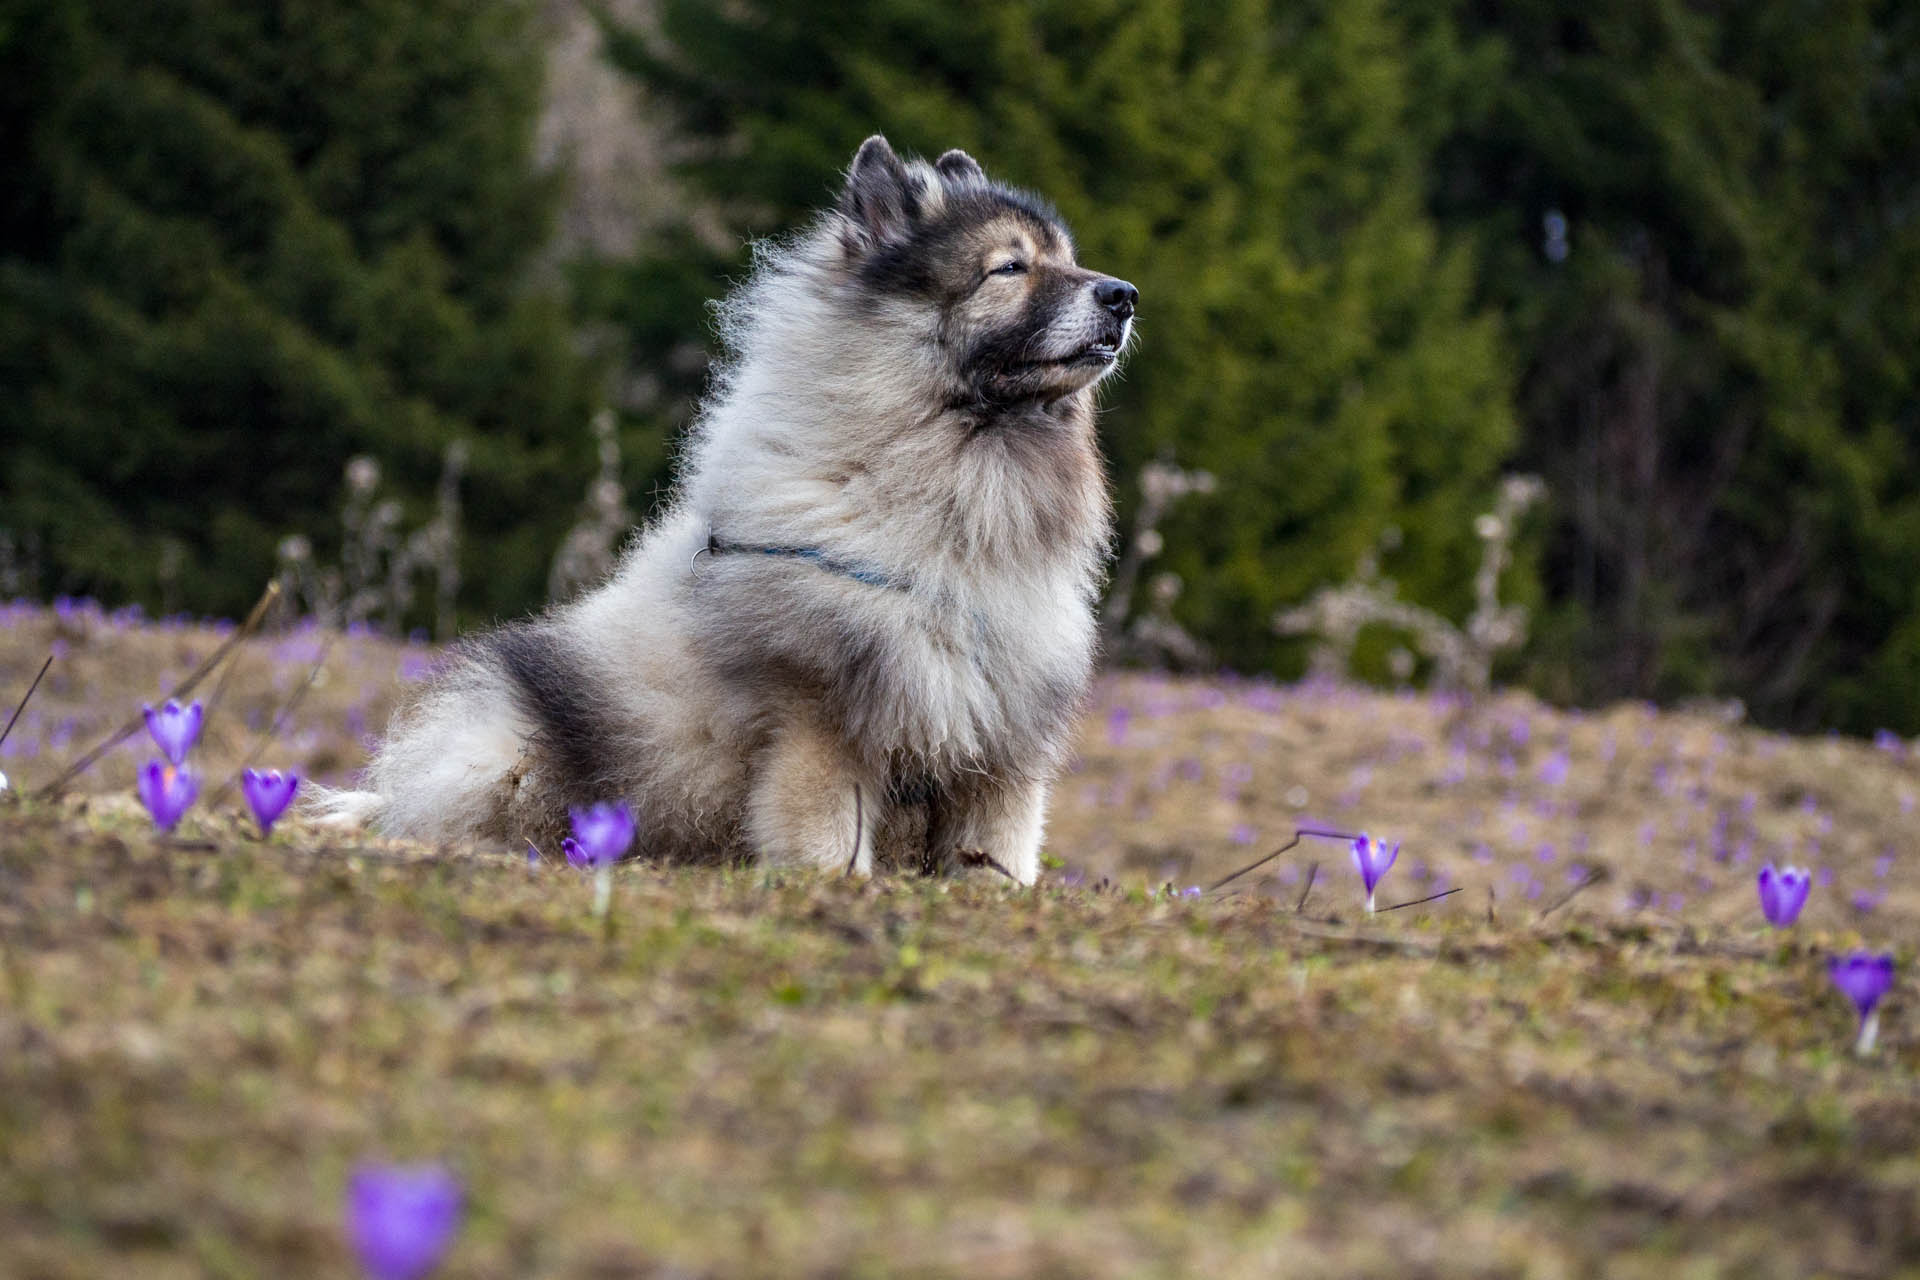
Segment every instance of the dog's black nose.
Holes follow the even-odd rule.
[[[1122,321],[1131,317],[1135,310],[1139,295],[1137,288],[1127,281],[1111,278],[1106,278],[1097,282],[1094,289],[1096,301]]]

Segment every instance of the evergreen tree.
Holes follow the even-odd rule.
[[[1599,6],[1539,0],[1499,7],[1412,3],[1422,22],[1498,49],[1498,69],[1462,83],[1443,118],[1460,121],[1430,175],[1433,206],[1447,229],[1480,237],[1484,297],[1510,312],[1525,361],[1519,396],[1526,459],[1546,475],[1559,508],[1545,569],[1556,608],[1536,649],[1535,678],[1547,692],[1571,698],[1739,694],[1766,720],[1920,730],[1920,218],[1920,15],[1909,5],[1848,0],[1811,10],[1794,0],[1709,8],[1659,0]]]
[[[1378,0],[1284,6],[1245,0],[1209,7],[1154,0],[955,4],[924,0],[734,4],[664,0],[656,34],[614,31],[616,55],[676,117],[692,144],[682,174],[735,236],[776,233],[827,202],[854,147],[873,131],[923,155],[964,146],[998,178],[1036,189],[1062,209],[1086,263],[1133,280],[1141,288],[1140,339],[1102,425],[1124,502],[1142,465],[1165,452],[1222,477],[1211,500],[1192,499],[1167,529],[1166,565],[1183,575],[1182,618],[1232,665],[1253,670],[1289,661],[1269,625],[1275,608],[1348,571],[1391,525],[1404,533],[1391,568],[1407,595],[1463,616],[1476,550],[1470,524],[1511,441],[1507,373],[1494,320],[1470,304],[1476,264],[1462,250],[1443,248],[1422,208],[1423,167],[1433,132],[1420,126],[1408,76],[1415,57],[1406,32]],[[602,305],[634,333],[636,363],[670,371],[670,352],[701,336],[699,302],[742,268],[733,240],[717,254],[689,231],[645,253],[624,282],[603,283]]]
[[[542,63],[526,4],[501,0],[303,0],[262,6],[245,0],[159,0],[111,7],[76,0],[8,0],[0,13],[0,143],[9,174],[0,214],[0,450],[5,470],[0,526],[40,542],[49,564],[42,588],[158,603],[162,543],[186,549],[178,599],[190,609],[242,611],[272,573],[276,542],[297,531],[324,541],[337,531],[342,466],[352,453],[374,454],[422,519],[448,443],[471,441],[467,510],[469,607],[492,614],[536,602],[586,464],[589,385],[558,302],[528,285],[528,266],[546,238],[553,189],[530,166]]]

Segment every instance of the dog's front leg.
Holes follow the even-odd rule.
[[[965,785],[942,796],[930,813],[929,847],[934,866],[949,869],[965,864],[969,854],[982,854],[1022,885],[1031,885],[1037,878],[1049,787],[1043,780],[969,779]]]
[[[756,854],[769,865],[815,866],[871,872],[877,807],[885,800],[881,788],[861,770],[837,740],[806,719],[797,717],[782,722],[754,760],[748,809],[748,834]]]

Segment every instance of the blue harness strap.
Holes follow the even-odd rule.
[[[710,533],[704,552],[716,556],[732,553],[745,553],[802,560],[835,574],[866,585],[898,590],[908,590],[909,586],[880,571],[845,562],[829,556],[817,548],[783,545],[749,544],[728,542]]]

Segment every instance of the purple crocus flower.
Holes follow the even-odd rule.
[[[249,768],[243,771],[241,779],[242,792],[258,823],[263,838],[270,834],[271,827],[286,812],[297,790],[300,780],[297,772],[275,770],[259,771]]]
[[[1551,753],[1543,763],[1538,772],[1538,778],[1543,784],[1553,787],[1559,787],[1567,781],[1570,768],[1569,754],[1564,748]]]
[[[197,797],[197,783],[187,771],[157,759],[151,759],[140,769],[137,779],[137,791],[140,799],[161,831],[170,833]]]
[[[1389,845],[1372,839],[1363,831],[1352,843],[1352,855],[1354,863],[1362,878],[1367,894],[1367,909],[1370,914],[1375,910],[1375,888],[1397,857],[1400,847],[1399,842]]]
[[[157,711],[151,704],[144,707],[144,715],[150,734],[168,760],[177,766],[184,764],[187,754],[199,736],[203,720],[203,707],[197,700],[183,709],[176,700],[170,699]]]
[[[569,862],[592,867],[609,866],[618,860],[629,848],[635,836],[635,820],[627,804],[623,801],[614,803],[598,803],[585,810],[571,809],[574,849],[568,849]],[[575,848],[584,862],[575,861]]]
[[[396,1166],[366,1164],[353,1171],[347,1191],[346,1212],[348,1237],[369,1280],[418,1280],[433,1271],[443,1257],[460,1225],[461,1191],[452,1174],[440,1165]]]
[[[635,821],[627,804],[623,801],[613,803],[599,802],[586,810],[571,810],[573,835],[563,839],[563,849],[570,865],[592,869],[594,874],[593,918],[604,921],[610,905],[612,884],[611,873],[613,865],[629,848],[635,836]]]
[[[1855,1051],[1862,1056],[1872,1051],[1877,1031],[1877,1005],[1892,985],[1894,973],[1894,958],[1891,953],[1875,954],[1863,951],[1856,951],[1844,956],[1834,956],[1829,959],[1829,972],[1834,982],[1853,1003],[1859,1015],[1860,1027]]]
[[[1810,873],[1806,869],[1789,866],[1777,869],[1770,861],[1758,872],[1758,889],[1763,913],[1768,923],[1777,928],[1783,928],[1795,922],[1808,897],[1812,882]]]

